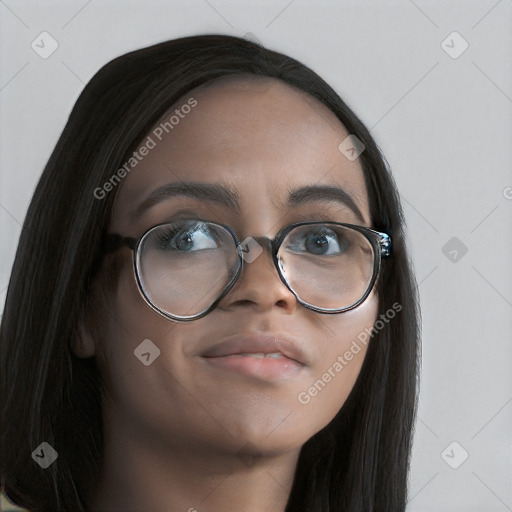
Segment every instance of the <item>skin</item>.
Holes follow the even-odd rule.
[[[117,253],[119,267],[115,287],[109,293],[109,307],[90,319],[73,351],[80,357],[96,356],[105,385],[105,442],[104,465],[96,491],[88,503],[90,511],[195,511],[285,511],[299,453],[304,443],[331,421],[343,405],[357,379],[366,351],[366,345],[307,405],[297,399],[345,353],[360,332],[374,325],[379,304],[373,292],[359,308],[337,315],[322,315],[304,308],[280,280],[267,252],[245,267],[237,283],[209,315],[189,323],[173,323],[154,312],[142,299],[134,279],[130,249],[124,248]],[[368,198],[360,162],[347,160],[337,147],[349,134],[331,111],[313,98],[275,79],[251,80],[230,77],[196,89],[191,94],[199,103],[137,166],[120,184],[108,231],[138,238],[150,226],[171,220],[182,209],[208,219],[230,225],[241,241],[250,236],[274,236],[281,228],[293,222],[324,219],[370,226]],[[219,340],[234,334],[272,331],[296,337],[307,358],[307,365],[289,379],[265,380],[243,374],[208,368],[199,354]],[[156,188],[180,180],[228,184],[239,192],[241,212],[239,216],[219,205],[186,197],[172,198],[157,204],[133,219],[134,209]],[[363,215],[362,223],[348,207],[321,201],[287,210],[280,205],[288,198],[288,188],[314,184],[341,185],[353,198]],[[162,352],[150,366],[144,366],[134,355],[135,348],[149,338]]]

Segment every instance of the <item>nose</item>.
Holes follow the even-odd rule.
[[[252,307],[262,311],[267,311],[275,306],[284,309],[291,314],[299,305],[295,296],[281,279],[272,257],[272,241],[266,237],[251,237],[242,242],[243,260],[241,272],[235,284],[228,293],[218,304],[218,308],[226,310],[234,310],[241,307]]]

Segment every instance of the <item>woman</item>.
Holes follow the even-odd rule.
[[[32,511],[309,511],[405,511],[412,431],[416,407],[419,335],[416,289],[406,254],[401,208],[393,180],[370,133],[333,90],[311,70],[291,58],[237,37],[210,35],[173,40],[121,56],[103,67],[83,90],[38,185],[26,217],[8,291],[1,330],[2,418],[2,486],[11,500]]]

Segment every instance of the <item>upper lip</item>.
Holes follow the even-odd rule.
[[[220,357],[239,354],[250,353],[281,353],[286,357],[306,366],[306,357],[297,340],[285,334],[259,333],[261,334],[239,334],[228,337],[211,347],[201,354],[202,357]]]

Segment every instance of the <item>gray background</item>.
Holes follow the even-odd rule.
[[[0,218],[1,234],[0,303],[2,308],[21,225],[34,187],[83,86],[104,63],[125,52],[178,36],[216,32],[256,38],[267,46],[292,55],[313,68],[337,90],[371,130],[389,162],[400,189],[408,224],[408,234],[421,296],[423,316],[422,385],[411,474],[408,512],[497,511],[512,510],[512,374],[511,370],[512,284],[511,273],[512,201],[511,145],[512,121],[512,0],[466,1],[311,1],[239,2],[226,0],[154,1],[29,1],[0,0],[1,51],[0,78]],[[60,45],[53,54],[44,60],[30,46],[46,30]],[[466,40],[470,47],[459,56]]]

